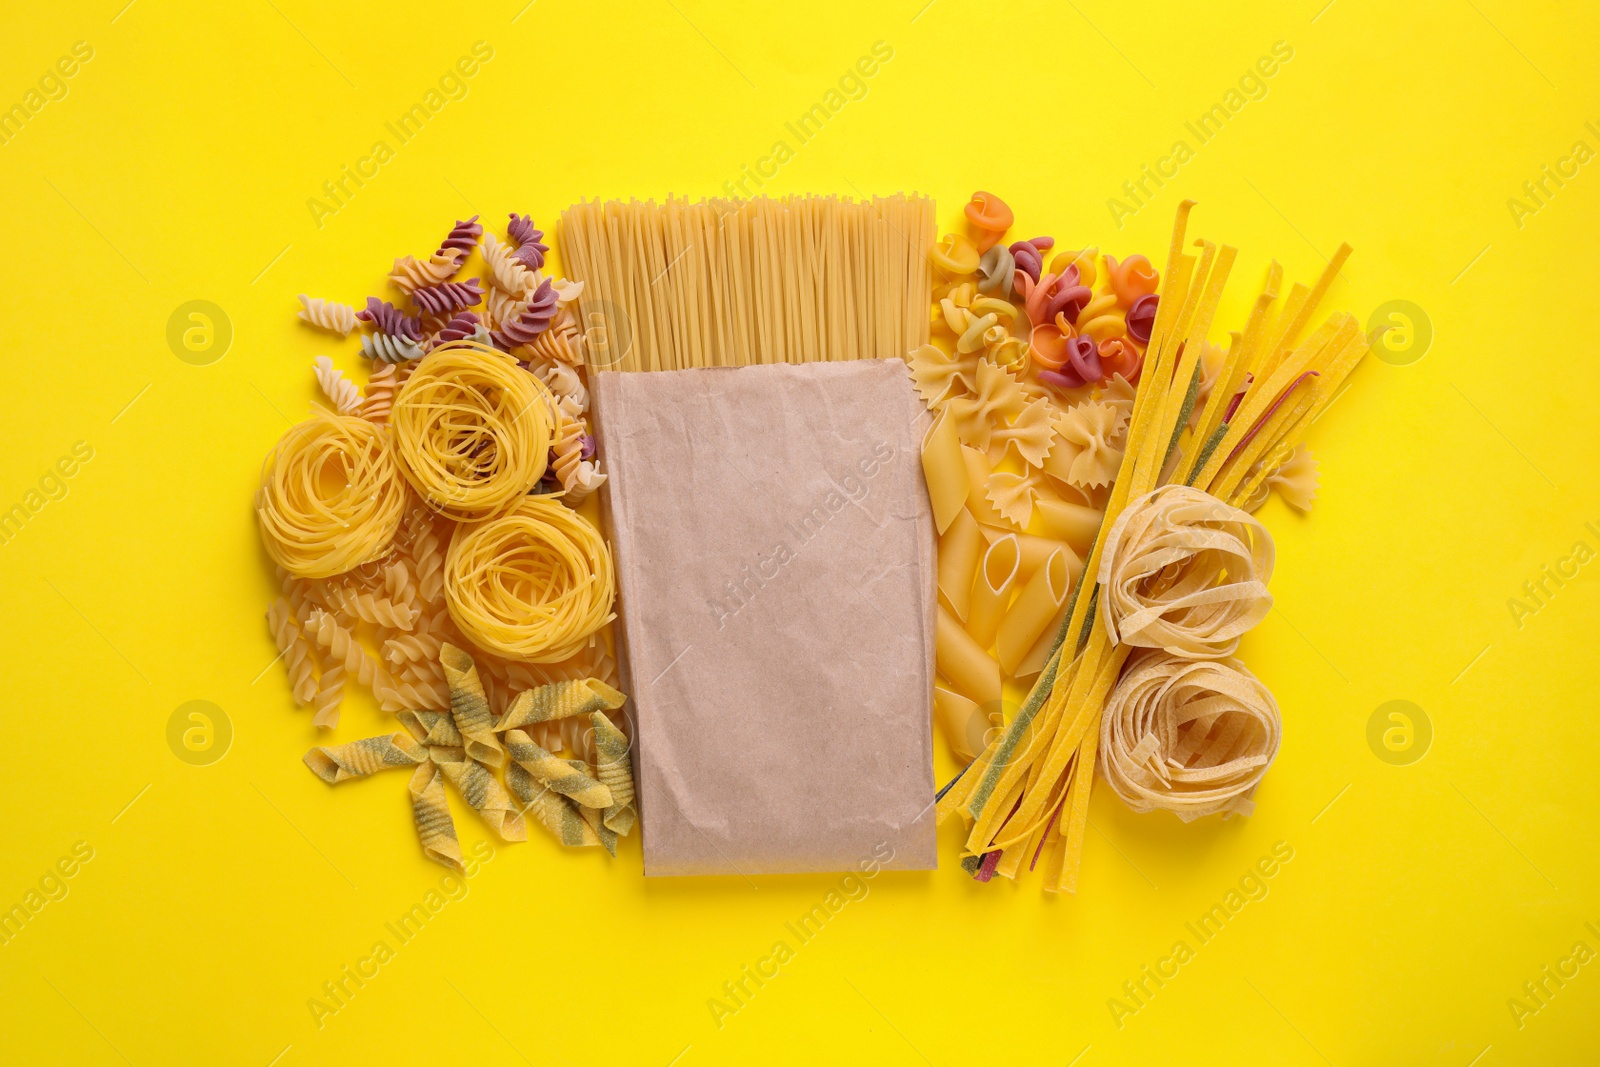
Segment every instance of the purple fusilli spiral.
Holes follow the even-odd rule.
[[[459,340],[473,336],[477,329],[480,320],[476,314],[468,311],[462,311],[454,315],[439,332],[438,339],[441,344]]]
[[[1036,284],[1040,279],[1043,265],[1042,254],[1052,248],[1055,242],[1052,237],[1044,236],[1022,241],[1014,242],[1008,247],[1014,258],[1015,269],[1025,272]]]
[[[470,278],[466,283],[446,282],[438,285],[417,288],[411,295],[417,306],[425,311],[438,315],[448,314],[461,309],[479,304],[485,295],[478,278]]]
[[[482,226],[476,222],[478,217],[476,214],[466,221],[458,220],[437,252],[442,255],[457,255],[464,257],[472,252],[482,234]]]
[[[495,332],[495,341],[505,343],[512,347],[529,343],[545,330],[556,313],[558,305],[557,297],[549,280],[545,280],[523,306],[522,310],[503,324],[501,329]]]
[[[543,233],[534,227],[530,216],[511,213],[507,229],[508,237],[518,245],[513,257],[530,269],[537,270],[543,266],[548,247],[542,243]]]
[[[365,309],[357,312],[357,317],[362,320],[371,323],[381,332],[405,337],[413,341],[420,341],[423,336],[419,318],[406,315],[391,304],[376,297],[368,297]]]

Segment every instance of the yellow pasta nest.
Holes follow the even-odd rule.
[[[275,562],[293,574],[312,579],[342,573],[383,554],[399,527],[407,493],[387,435],[381,427],[358,417],[338,415],[318,409],[310,420],[290,428],[266,459],[257,498],[257,512],[266,549]]]
[[[505,515],[459,529],[450,546],[445,565],[445,588],[450,614],[465,635],[482,647],[509,658],[538,663],[555,663],[577,654],[597,630],[613,618],[614,576],[610,550],[596,529],[575,512],[553,499],[531,496]]]
[[[508,510],[530,491],[545,472],[556,418],[554,401],[547,387],[503,352],[465,339],[440,346],[423,359],[393,401],[389,417],[405,476],[430,507],[454,521],[476,522]]]
[[[1216,812],[1250,815],[1253,805],[1250,798],[1278,752],[1281,733],[1279,711],[1269,691],[1234,658],[1197,662],[1151,648],[1132,657],[1106,703],[1101,724],[1100,769],[1112,789],[1135,811],[1169,810],[1185,822]]]
[[[1165,485],[1130,502],[1105,537],[1099,572],[1101,612],[1110,640],[1130,645],[1163,648],[1173,655],[1193,659],[1219,658],[1235,652],[1241,635],[1267,615],[1273,601],[1265,586],[1273,571],[1273,540],[1258,519],[1200,490],[1182,485]]]

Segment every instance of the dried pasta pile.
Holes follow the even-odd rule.
[[[673,370],[699,367],[896,357],[926,340],[930,274],[926,263],[934,229],[933,204],[927,197],[899,195],[858,201],[830,195],[740,200],[596,201],[576,204],[562,213],[560,235],[564,262],[585,287],[579,299],[582,323],[607,334],[591,353],[593,363],[620,370]]]
[[[1137,811],[1170,810],[1183,819],[1251,811],[1251,796],[1276,755],[1281,728],[1273,697],[1233,656],[1240,636],[1268,613],[1271,537],[1251,515],[1275,488],[1294,506],[1307,510],[1317,488],[1314,462],[1300,439],[1368,349],[1353,316],[1336,312],[1307,335],[1312,316],[1350,250],[1342,245],[1314,286],[1295,285],[1280,305],[1281,269],[1273,263],[1247,323],[1224,352],[1206,339],[1237,250],[1201,240],[1197,256],[1184,248],[1190,201],[1180,207],[1163,277],[1140,255],[1120,262],[1090,249],[1056,254],[1050,237],[1003,243],[1013,215],[998,198],[979,192],[966,208],[969,233],[945,236],[932,254],[944,281],[936,293],[934,338],[908,357],[918,388],[937,417],[924,445],[924,464],[940,537],[937,715],[953,751],[969,765],[939,794],[939,818],[959,815],[970,827],[962,864],[981,881],[1043,864],[1046,890],[1074,891],[1096,761],[1113,790]],[[1022,707],[1002,713],[1002,677],[1033,682]]]
[[[284,660],[296,704],[314,709],[317,728],[335,729],[348,683],[365,685],[405,729],[389,736],[312,749],[306,764],[331,784],[393,766],[413,767],[411,797],[426,855],[456,867],[461,857],[442,784],[445,779],[507,840],[524,840],[523,816],[530,810],[566,844],[614,846],[633,824],[631,772],[610,634],[614,588],[609,548],[592,522],[575,510],[603,481],[589,432],[584,340],[571,308],[583,285],[542,275],[547,248],[529,218],[512,214],[504,242],[471,219],[456,224],[431,256],[396,259],[390,279],[400,304],[370,296],[362,309],[302,295],[302,321],[345,337],[365,323],[359,348],[371,371],[360,388],[320,355],[313,370],[331,408],[290,430],[270,455],[256,503],[263,539],[276,564],[282,595],[268,609],[269,629]],[[538,533],[517,517],[527,512],[542,516]],[[484,277],[461,277],[479,259]],[[496,640],[513,624],[517,641]],[[494,774],[507,765],[505,786]]]

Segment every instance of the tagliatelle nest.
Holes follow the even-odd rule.
[[[1101,724],[1100,772],[1113,790],[1134,811],[1168,810],[1185,822],[1217,812],[1249,815],[1253,807],[1250,797],[1278,752],[1282,729],[1278,709],[1268,689],[1234,658],[1196,662],[1158,650],[1148,650],[1132,656],[1106,704]]]
[[[1112,642],[1161,649],[1186,659],[1208,659],[1231,655],[1237,648],[1240,636],[1264,618],[1273,603],[1267,589],[1274,561],[1273,541],[1264,526],[1250,514],[1192,487],[1168,484],[1130,502],[1106,536],[1098,578],[1101,585],[1100,611]]]

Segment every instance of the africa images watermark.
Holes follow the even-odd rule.
[[[64,100],[70,92],[69,82],[95,55],[95,50],[87,41],[79,40],[72,45],[69,52],[59,57],[15,103],[0,111],[0,146],[8,146],[50,103]]]
[[[1528,1019],[1536,1015],[1551,1003],[1567,984],[1579,976],[1583,967],[1597,957],[1594,949],[1585,941],[1580,939],[1574,943],[1567,955],[1561,958],[1553,965],[1545,964],[1534,978],[1524,982],[1519,995],[1508,998],[1507,1007],[1518,1030],[1525,1028]],[[1593,922],[1584,922],[1589,933],[1600,939],[1600,928]]]
[[[473,845],[470,855],[464,857],[464,871],[459,875],[453,872],[442,875],[438,881],[438,888],[428,890],[421,899],[394,921],[383,924],[387,935],[376,940],[367,954],[344,966],[335,977],[323,983],[321,993],[307,1000],[307,1007],[318,1030],[324,1028],[328,1019],[351,1005],[357,993],[378,976],[382,967],[396,959],[399,949],[414,940],[450,903],[463,901],[471,891],[468,882],[495,858],[495,849],[488,841],[480,840]]]
[[[7,946],[51,903],[64,900],[70,892],[69,880],[75,877],[83,867],[95,858],[95,850],[87,841],[80,839],[73,844],[69,852],[64,854],[39,877],[36,888],[30,887],[15,904],[0,914],[0,947]]]
[[[783,529],[788,537],[777,541],[768,552],[759,556],[755,564],[746,563],[740,568],[738,581],[726,580],[720,593],[707,599],[707,603],[720,631],[730,618],[754,601],[767,584],[779,578],[784,567],[798,558],[797,551],[816,538],[849,503],[859,504],[869,494],[872,480],[896,457],[896,449],[888,441],[879,441],[854,465],[860,476],[850,473],[841,478],[830,477],[831,487],[821,500],[800,516],[785,522]]]
[[[95,449],[86,441],[78,441],[72,445],[70,452],[64,453],[39,478],[36,485],[28,488],[17,501],[8,507],[0,506],[0,547],[9,546],[27,524],[34,520],[50,503],[64,500],[70,492],[70,481],[95,455]]]
[[[1578,177],[1582,167],[1595,158],[1597,152],[1586,140],[1576,139],[1566,154],[1557,158],[1554,164],[1544,164],[1535,177],[1523,183],[1521,195],[1508,198],[1506,203],[1514,224],[1518,230],[1524,229],[1528,218],[1536,214],[1550,203],[1568,183]],[[1583,128],[1600,142],[1600,129],[1594,121],[1587,121]]]
[[[1295,50],[1285,40],[1272,43],[1269,53],[1260,57],[1219,100],[1193,120],[1183,122],[1186,135],[1175,140],[1168,152],[1153,163],[1143,164],[1137,176],[1123,183],[1123,195],[1109,198],[1106,203],[1113,222],[1121,229],[1127,220],[1151,202],[1168,181],[1175,179],[1183,166],[1196,157],[1198,148],[1210,143],[1252,102],[1264,100],[1270,91],[1268,81],[1295,57]]]
[[[1585,565],[1596,557],[1596,550],[1587,539],[1579,538],[1571,546],[1565,555],[1558,557],[1554,562],[1542,565],[1536,574],[1523,583],[1521,595],[1508,598],[1507,604],[1512,620],[1520,631],[1528,619],[1542,611],[1567,584],[1579,578]],[[1583,529],[1600,544],[1600,530],[1594,522],[1586,522]]]
[[[437,79],[436,87],[430,87],[423,96],[395,119],[385,123],[385,128],[399,146],[409,143],[451,102],[464,100],[471,90],[467,82],[495,57],[494,47],[481,40],[472,44],[468,54],[464,54]],[[353,165],[343,164],[337,176],[323,183],[321,196],[308,198],[306,205],[317,228],[323,228],[326,217],[336,214],[345,207],[366,184],[377,176],[381,167],[395,158],[397,149],[384,138],[374,142],[367,154],[358,158]]]
[[[871,892],[868,884],[895,855],[895,849],[881,840],[857,865],[860,874],[847,873],[840,877],[835,888],[829,890],[821,900],[796,919],[784,923],[784,929],[794,940],[793,946],[786,937],[776,940],[768,952],[751,964],[742,965],[737,976],[723,983],[722,996],[708,998],[706,1004],[717,1029],[722,1029],[728,1020],[745,1008],[766,985],[780,975],[782,967],[796,958],[798,949],[809,943],[850,904],[864,900]]]
[[[775,140],[768,152],[752,164],[740,164],[741,176],[724,182],[723,190],[732,199],[748,199],[776,177],[782,167],[794,159],[798,149],[811,141],[852,102],[865,99],[869,92],[869,81],[896,55],[893,47],[880,39],[837,79],[836,83],[796,118],[783,124],[787,135]]]
[[[1185,922],[1186,931],[1196,940],[1193,947],[1186,938],[1177,940],[1167,955],[1143,966],[1137,976],[1123,983],[1122,995],[1108,998],[1107,1007],[1118,1029],[1126,1026],[1126,1019],[1141,1012],[1165,985],[1177,977],[1182,967],[1196,958],[1198,947],[1211,943],[1249,903],[1264,901],[1270,892],[1269,880],[1294,858],[1295,852],[1287,841],[1279,840],[1272,847],[1271,852],[1259,858],[1226,893],[1220,902],[1215,903],[1194,922]]]

